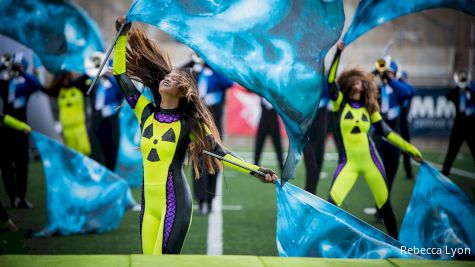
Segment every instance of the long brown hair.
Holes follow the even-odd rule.
[[[377,98],[377,89],[374,83],[374,75],[360,68],[354,68],[347,70],[343,71],[338,78],[337,82],[342,91],[345,98],[348,98],[349,94],[351,91],[354,84],[357,80],[361,80],[363,85],[362,97],[364,101],[364,106],[367,110],[370,115],[380,110]]]
[[[173,70],[177,73],[178,90],[183,94],[179,104],[179,108],[190,125],[191,134],[195,137],[195,141],[190,145],[189,154],[189,161],[192,162],[195,175],[195,179],[199,177],[199,170],[198,165],[201,158],[206,171],[214,175],[217,169],[222,169],[222,164],[215,158],[204,156],[203,150],[213,151],[217,145],[222,145],[218,131],[211,114],[200,98],[195,80],[191,73],[187,71],[178,69],[173,69],[169,57],[159,49],[158,43],[148,38],[146,34],[142,28],[134,26],[128,34],[127,61],[127,71],[131,78],[141,83],[152,90],[155,106],[160,107],[161,98],[158,90],[160,82],[168,74]],[[213,138],[209,138],[207,128],[211,133]]]

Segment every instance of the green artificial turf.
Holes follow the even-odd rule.
[[[139,212],[129,210],[125,215],[118,229],[110,233],[81,235],[63,237],[57,236],[32,239],[25,238],[23,234],[29,229],[40,230],[45,224],[45,180],[40,161],[30,163],[28,187],[28,198],[35,206],[33,210],[11,209],[3,187],[0,185],[0,199],[7,208],[8,213],[21,229],[23,233],[0,233],[0,253],[13,254],[140,254],[139,225]],[[273,256],[277,255],[275,238],[276,222],[276,213],[275,190],[274,185],[260,183],[257,179],[226,168],[224,177],[223,192],[223,205],[235,205],[242,206],[242,210],[223,210],[223,254],[228,255],[244,255]],[[363,179],[359,179],[354,188],[345,201],[343,208],[356,216],[380,229],[385,230],[383,223],[376,223],[373,215],[367,215],[362,210],[367,207],[374,207],[374,202],[369,189]],[[206,254],[207,230],[208,221],[206,216],[197,216],[195,212],[182,254]],[[391,200],[400,227],[410,197],[414,181],[405,179],[401,164],[393,189]],[[326,200],[332,176],[336,166],[336,160],[325,161],[323,171],[327,173],[328,178],[320,180],[317,195]],[[451,179],[467,193],[472,199],[475,186],[475,180],[451,174]],[[459,154],[454,167],[475,173],[475,168],[470,154],[466,152]],[[423,156],[430,161],[442,163],[445,152],[431,152],[425,151]],[[304,185],[305,170],[301,163],[297,171],[297,179],[291,182],[299,186]],[[140,200],[140,189],[134,187],[133,194],[136,200]],[[251,151],[251,148],[240,148],[236,152],[243,151]],[[266,166],[277,170],[276,165]]]

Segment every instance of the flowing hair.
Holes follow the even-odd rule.
[[[204,156],[203,150],[213,151],[217,145],[223,146],[213,118],[209,110],[204,104],[199,95],[198,89],[194,78],[191,73],[185,70],[173,69],[170,59],[167,54],[160,50],[157,42],[149,39],[142,28],[134,26],[128,34],[128,44],[126,57],[127,63],[127,72],[132,79],[141,83],[152,90],[155,106],[160,107],[161,98],[158,90],[160,81],[173,70],[177,75],[178,90],[183,95],[179,102],[179,108],[190,126],[191,133],[195,139],[190,146],[189,151],[189,160],[193,165],[195,179],[199,179],[199,164],[202,158],[203,166],[207,172],[212,174],[216,173],[216,169],[221,170],[223,165],[213,157]],[[212,139],[208,134],[211,133]]]
[[[380,110],[377,98],[377,89],[374,83],[374,75],[360,68],[354,68],[349,70],[345,70],[338,78],[337,82],[342,91],[345,98],[347,98],[351,91],[352,87],[357,80],[361,80],[363,85],[362,99],[364,100],[364,106],[368,111],[370,115]]]

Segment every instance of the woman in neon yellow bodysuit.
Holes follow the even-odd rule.
[[[367,183],[375,198],[376,204],[382,215],[388,232],[393,238],[397,239],[398,233],[396,222],[389,199],[388,186],[383,165],[368,132],[371,126],[375,127],[376,132],[382,135],[392,144],[413,156],[417,161],[421,161],[421,153],[413,146],[404,140],[385,124],[379,112],[379,107],[376,97],[376,88],[374,84],[372,74],[359,69],[352,69],[345,71],[339,76],[337,84],[335,84],[336,71],[343,45],[339,44],[337,53],[331,67],[328,79],[332,109],[335,121],[335,138],[339,153],[339,164],[335,172],[330,192],[329,201],[340,206],[360,175],[364,176]]]
[[[141,131],[141,149],[144,169],[141,217],[141,233],[142,249],[144,254],[175,254],[180,252],[191,221],[192,207],[191,194],[182,167],[186,152],[190,146],[189,156],[194,164],[195,176],[197,171],[197,157],[203,155],[203,150],[208,150],[256,170],[266,173],[265,177],[256,176],[264,182],[274,182],[276,177],[273,171],[246,163],[224,149],[211,116],[199,97],[195,81],[190,73],[172,68],[168,58],[158,48],[157,44],[147,38],[143,30],[134,29],[128,34],[130,47],[126,50],[127,34],[131,24],[126,24],[115,46],[113,71],[127,101],[134,111],[139,122]],[[128,75],[153,91],[153,103],[137,90]],[[219,163],[208,156],[203,160],[210,174],[215,171]],[[119,28],[126,20],[122,17],[117,20],[116,26]],[[242,172],[255,174],[240,168],[234,167]]]
[[[91,147],[86,124],[86,100],[84,95],[91,82],[88,76],[84,75],[74,80],[71,73],[64,73],[52,84],[54,84],[51,89],[45,90],[45,93],[57,98],[59,116],[59,120],[62,126],[64,142],[67,146],[85,155],[91,155]]]

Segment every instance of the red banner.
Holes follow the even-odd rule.
[[[247,90],[243,87],[235,83],[227,92],[225,108],[226,119],[225,128],[225,134],[231,136],[244,136],[255,137],[261,116],[261,105],[260,96]],[[282,122],[279,118],[279,122],[282,136],[286,136],[284,127]]]

